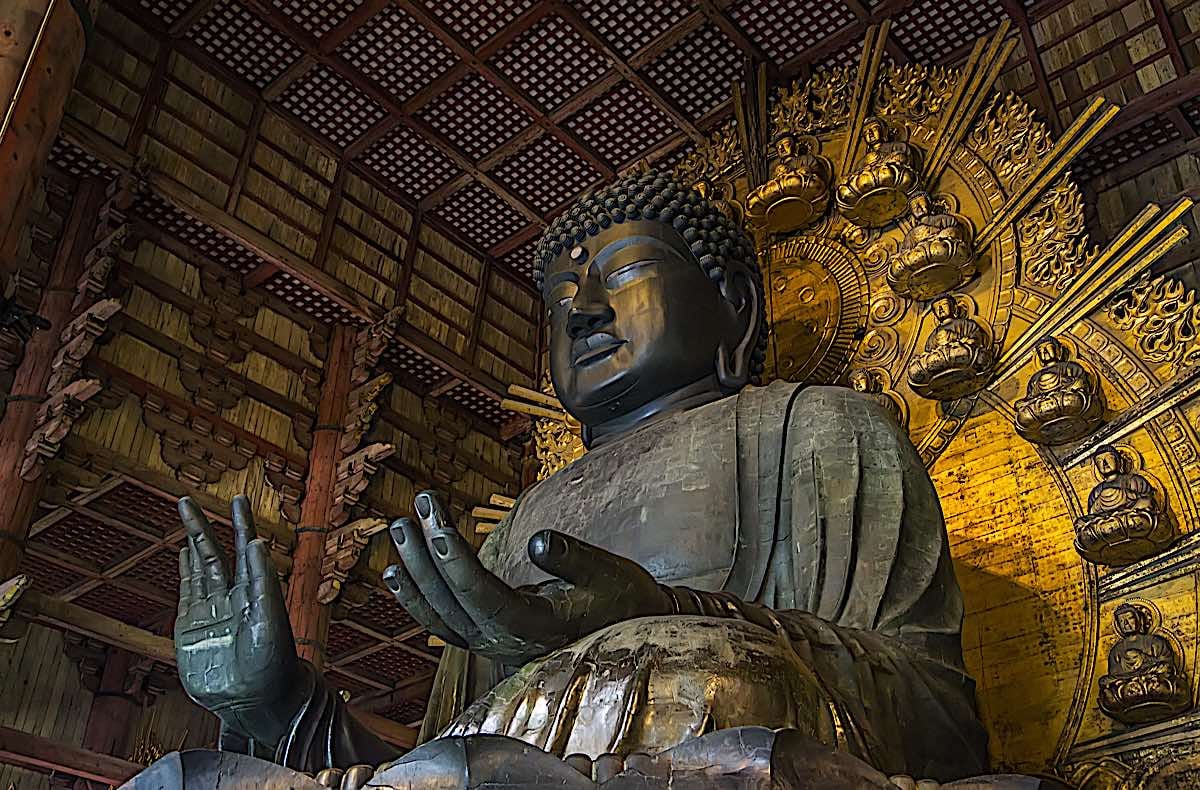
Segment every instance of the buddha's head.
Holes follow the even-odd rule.
[[[874,383],[871,375],[868,371],[861,369],[857,369],[850,372],[848,379],[849,384],[854,391],[865,393],[872,392]]]
[[[928,216],[933,213],[933,204],[930,197],[927,193],[921,192],[915,195],[910,201],[910,211],[914,219],[920,220]]]
[[[1047,336],[1038,341],[1036,348],[1036,354],[1040,363],[1047,365],[1066,360],[1067,356],[1067,350],[1060,341],[1053,337]]]
[[[931,309],[935,318],[939,321],[944,322],[959,317],[961,311],[957,301],[951,296],[946,295],[938,298],[932,302]]]
[[[1114,619],[1117,630],[1123,637],[1149,633],[1151,623],[1149,613],[1143,610],[1143,608],[1132,604],[1120,604],[1114,612]]]
[[[803,153],[803,151],[798,151],[798,143],[795,135],[785,132],[777,136],[775,141],[776,153],[780,160],[785,160],[790,158],[798,152]]]
[[[889,140],[891,135],[890,130],[885,121],[877,117],[870,117],[864,122],[863,131],[863,139],[868,146],[874,146]]]
[[[764,298],[753,246],[742,230],[695,190],[683,187],[669,175],[652,172],[631,175],[587,195],[551,225],[537,248],[537,274],[548,310],[550,334],[550,370],[558,399],[585,426],[585,438],[615,433],[665,409],[737,392],[762,370],[766,341]]]
[[[1096,471],[1102,478],[1108,478],[1121,473],[1125,465],[1125,459],[1122,453],[1112,445],[1101,445],[1093,457],[1093,464]]]

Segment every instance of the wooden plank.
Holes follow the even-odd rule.
[[[142,765],[107,755],[100,754],[69,744],[0,725],[0,761],[40,772],[52,772],[112,786],[122,785],[143,769]]]

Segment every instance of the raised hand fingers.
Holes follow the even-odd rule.
[[[240,495],[235,497],[232,503],[232,519],[235,541],[235,584],[245,583],[249,581],[249,573],[246,553],[248,544],[257,538],[252,511],[249,501],[245,496]]]
[[[199,558],[203,572],[205,593],[209,595],[224,593],[228,588],[228,581],[220,547],[213,535],[212,528],[200,507],[190,497],[184,497],[179,500],[178,507],[181,518],[190,539],[192,550]]]
[[[185,617],[191,604],[191,562],[189,549],[185,540],[185,545],[180,549],[179,558],[179,574],[180,578],[179,597],[177,613],[179,617]]]
[[[248,544],[244,552],[246,570],[251,598],[265,600],[283,606],[282,590],[266,543],[263,539],[254,538]]]
[[[655,585],[654,579],[645,569],[630,560],[555,530],[541,530],[530,538],[527,549],[531,561],[545,572],[581,587],[603,587],[607,589],[620,589],[640,584]]]
[[[425,540],[417,526],[409,519],[399,519],[392,526],[391,535],[409,577],[419,590],[420,595],[441,618],[450,632],[458,634],[468,645],[479,637],[479,630],[447,586],[434,563]],[[416,618],[416,612],[409,611]]]
[[[383,577],[385,583],[400,605],[419,623],[424,626],[433,634],[448,643],[461,648],[467,648],[465,640],[451,629],[425,598],[403,564],[389,566],[384,572]],[[398,547],[404,540],[401,524],[395,522],[391,528],[394,542]]]
[[[543,599],[523,594],[509,586],[484,567],[460,533],[448,522],[435,499],[426,493],[417,498],[417,509],[422,518],[426,542],[438,570],[461,607],[488,639],[498,642],[508,641],[513,634],[548,635],[556,630],[549,606]]]

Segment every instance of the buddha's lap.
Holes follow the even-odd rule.
[[[837,743],[831,706],[811,670],[797,657],[784,638],[747,622],[705,617],[677,616],[634,620],[611,626],[524,667],[467,709],[443,735],[491,733],[513,736],[559,755],[582,753],[594,758],[605,753],[659,752],[705,732],[739,726],[792,727],[830,744]]]

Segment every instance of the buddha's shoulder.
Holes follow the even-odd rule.
[[[883,413],[882,408],[875,400],[864,394],[846,387],[827,385],[807,385],[776,380],[765,386],[747,388],[737,395],[739,410],[757,410],[783,414],[793,421],[798,418],[805,420],[836,416],[861,417]]]

